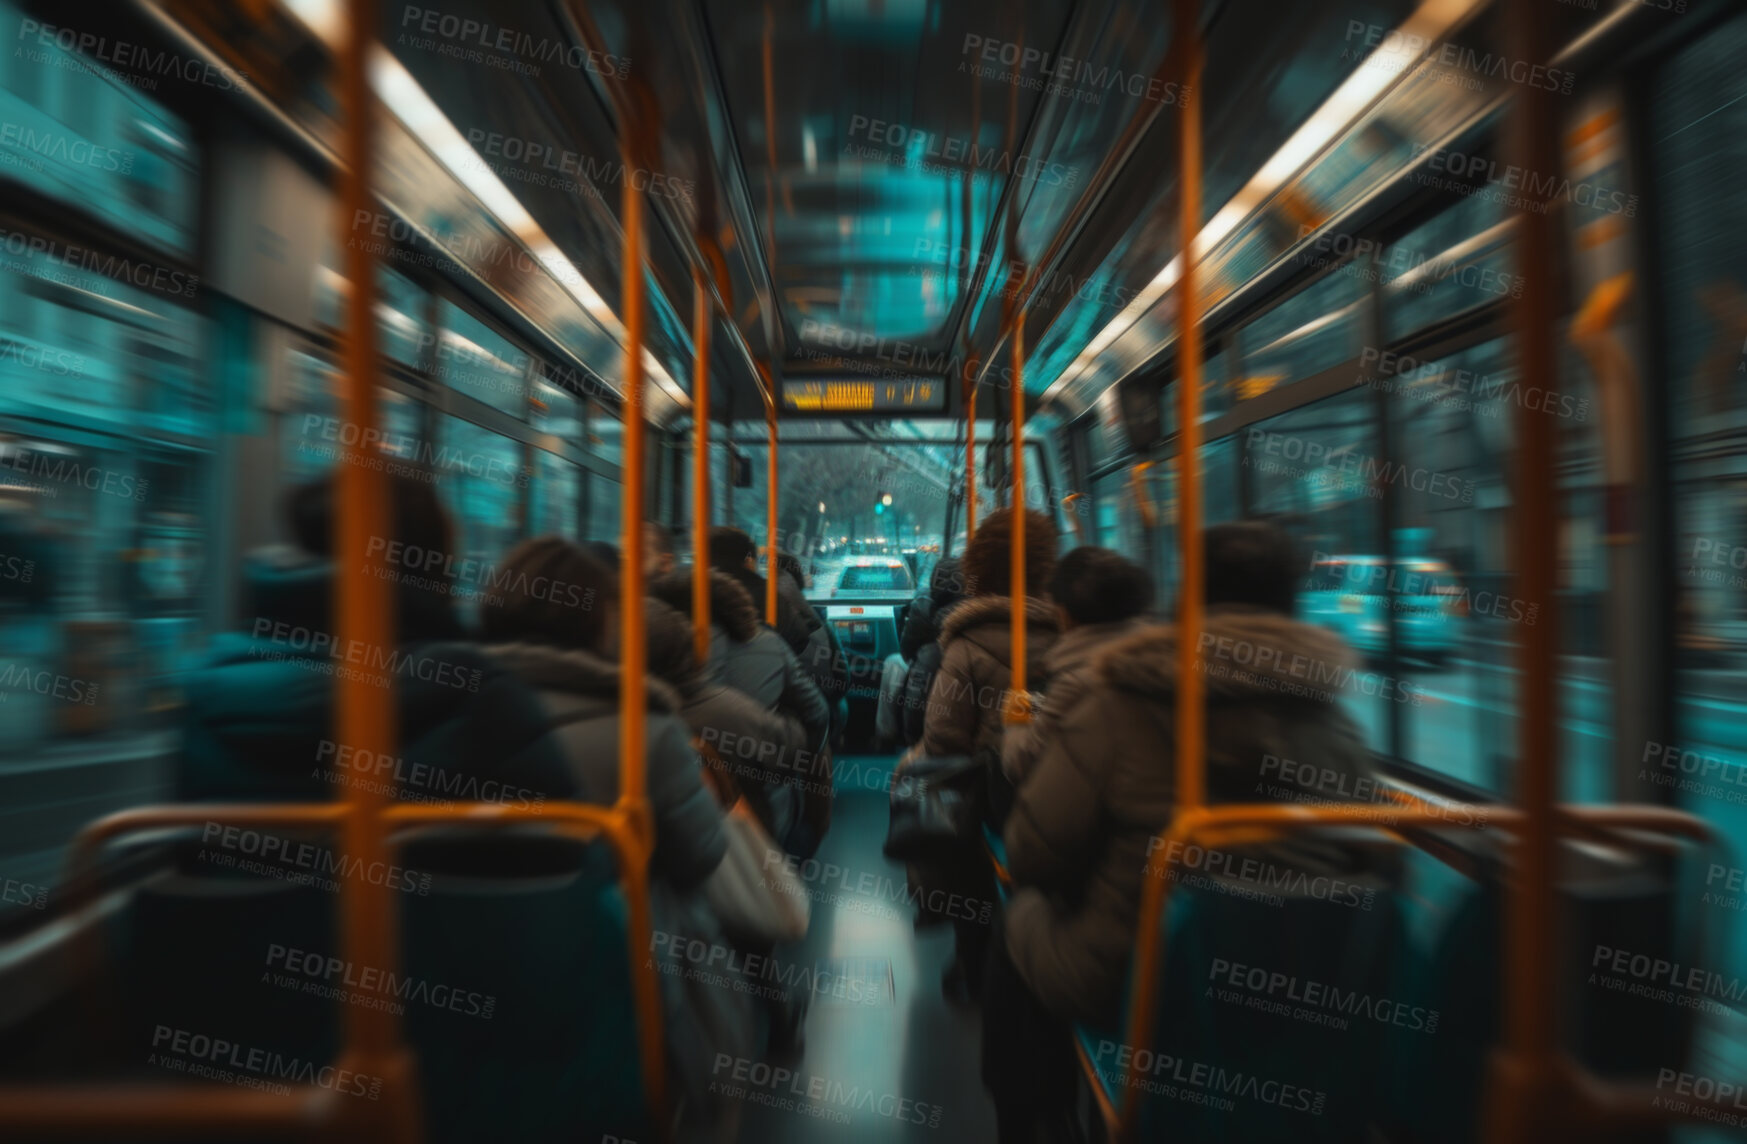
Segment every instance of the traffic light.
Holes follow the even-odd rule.
[[[876,515],[882,515],[885,511],[885,504],[882,502],[877,502],[874,506],[873,510]]]

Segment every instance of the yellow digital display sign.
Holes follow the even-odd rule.
[[[944,383],[937,380],[916,379],[900,380],[803,380],[785,379],[782,384],[782,407],[790,412],[820,414],[845,414],[879,412],[945,412],[946,391]]]

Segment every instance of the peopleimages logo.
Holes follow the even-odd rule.
[[[601,75],[623,77],[629,73],[630,59],[591,50],[582,45],[543,37],[484,21],[445,13],[438,9],[409,5],[402,10],[398,44],[435,53],[462,62],[478,63],[524,74],[540,75],[540,67],[517,61],[514,56]]]
[[[253,1081],[264,1078],[329,1089],[340,1094],[378,1099],[383,1078],[332,1066],[325,1066],[274,1051],[254,1048],[210,1035],[160,1024],[155,1026],[147,1063],[177,1071],[249,1087],[262,1087]]]
[[[1326,1093],[1313,1089],[1147,1049],[1140,1049],[1108,1040],[1100,1040],[1096,1056],[1102,1061],[1109,1061],[1126,1076],[1131,1067],[1135,1074],[1131,1082],[1134,1087],[1189,1103],[1204,1104],[1231,1112],[1237,1105],[1229,1097],[1238,1097],[1287,1110],[1322,1115],[1326,1102]]]
[[[1186,105],[1193,90],[1174,81],[1162,81],[1158,78],[1045,51],[1013,42],[966,33],[961,49],[961,61],[958,70],[978,78],[998,80],[1019,87],[1096,103],[1104,92],[1113,90],[1166,105]],[[1025,74],[1035,70],[1036,76]]]
[[[39,129],[9,122],[0,125],[0,146],[14,147],[41,157],[72,165],[101,171],[127,174],[133,170],[134,153],[97,145],[62,132]]]
[[[896,163],[930,173],[952,174],[970,168],[1053,186],[1076,187],[1079,177],[1079,168],[1023,154],[1015,156],[1004,148],[982,147],[973,139],[945,135],[856,113],[850,117],[849,139],[865,138],[868,143],[899,149],[891,153],[852,142],[846,143],[843,153],[851,157]]]

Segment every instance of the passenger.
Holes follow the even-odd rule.
[[[523,542],[498,565],[505,587],[493,593],[482,608],[482,630],[489,654],[536,689],[544,704],[545,734],[557,743],[575,778],[580,799],[610,806],[619,796],[617,575],[577,546],[556,536]],[[720,810],[704,786],[678,695],[663,681],[651,677],[648,686],[648,796],[656,823],[655,868],[677,887],[699,883],[720,861],[724,847]],[[552,583],[576,587],[576,592],[559,593],[535,587]]]
[[[805,783],[770,792],[770,811],[775,821],[791,823],[786,833],[772,833],[792,853],[810,855],[829,820],[830,757],[824,750],[829,732],[829,715],[824,699],[791,651],[775,632],[760,622],[756,607],[746,590],[726,574],[713,571],[710,578],[712,635],[708,668],[717,680],[748,695],[764,707],[796,719],[803,726],[812,760],[809,771],[796,777]],[[650,585],[651,594],[689,618],[692,610],[692,581],[688,568]]]
[[[620,551],[616,546],[607,541],[585,541],[581,546],[586,554],[608,569],[618,570],[622,563]]]
[[[901,733],[906,746],[918,745],[923,737],[930,690],[941,663],[942,652],[938,641],[946,612],[966,596],[960,557],[950,557],[940,561],[932,572],[928,591],[914,600],[907,614],[900,642],[900,654],[910,665],[904,679],[901,707]]]
[[[823,622],[804,594],[807,581],[800,559],[793,554],[779,550],[777,554],[778,569],[788,575],[779,578],[779,592],[789,597],[809,625],[810,631],[805,648],[795,649],[797,656],[824,696],[831,712],[831,738],[835,744],[847,720],[847,693],[849,685],[847,661],[833,625]]]
[[[581,548],[556,536],[522,542],[499,566],[508,587],[489,598],[482,611],[482,628],[491,656],[519,674],[540,695],[544,709],[543,732],[571,766],[582,800],[610,806],[619,796],[619,640],[617,575]],[[698,890],[721,864],[728,847],[723,811],[705,781],[700,761],[691,747],[680,696],[652,672],[646,679],[647,796],[656,831],[650,883],[652,917],[656,930],[702,941],[709,948],[726,948],[721,927]],[[751,1003],[729,991],[662,973],[666,1053],[682,1099],[679,1138],[685,1141],[731,1141],[737,1128],[737,1103],[712,1092],[711,1069],[719,1054],[751,1054]],[[583,606],[543,586],[572,585]]]
[[[1001,823],[1010,801],[1000,769],[1006,695],[1011,683],[1011,510],[1001,509],[984,518],[966,549],[962,569],[970,596],[945,613],[940,640],[942,662],[930,690],[920,751],[927,757],[967,756],[985,767],[988,820]],[[955,915],[956,959],[942,984],[951,996],[980,995],[989,931],[987,922]],[[973,839],[964,861],[943,863],[916,876],[927,888],[987,903],[994,898],[993,882],[978,839]],[[1041,514],[1027,510],[1024,561],[1027,586],[1040,592],[1053,570],[1057,533],[1052,523]],[[1060,630],[1054,607],[1041,598],[1029,595],[1025,601],[1028,657],[1037,662],[1047,655]]]
[[[522,797],[565,798],[575,787],[561,757],[540,743],[538,697],[463,637],[448,571],[454,550],[451,523],[431,484],[406,476],[386,475],[389,523],[381,546],[395,609],[395,648],[339,648],[336,632],[336,571],[333,557],[334,479],[331,475],[291,490],[285,505],[293,543],[260,550],[245,558],[245,631],[217,635],[206,663],[184,677],[183,750],[175,785],[181,801],[322,800],[343,795],[343,784],[386,778],[392,797],[416,801],[467,797],[466,792],[526,791]],[[352,759],[356,745],[334,742],[335,674],[355,671],[384,686],[391,680],[398,708],[396,758],[367,767]]]
[[[685,615],[654,597],[647,604],[648,670],[672,687],[680,700],[680,713],[696,739],[710,746],[720,757],[727,772],[735,776],[747,803],[773,838],[782,838],[795,826],[792,820],[776,818],[772,794],[813,768],[812,753],[818,745],[796,717],[764,706],[747,694],[728,686],[696,659],[692,626]],[[795,812],[793,797],[776,799],[788,817]]]
[[[739,583],[752,599],[758,615],[764,616],[767,594],[766,579],[756,570],[757,546],[745,532],[734,528],[718,527],[711,529],[709,557],[712,569],[727,575]],[[806,651],[813,627],[821,621],[797,591],[785,590],[784,578],[778,578],[776,631],[798,658]],[[819,684],[819,675],[809,669],[808,674]]]
[[[1002,764],[1007,780],[1017,788],[1030,773],[1044,744],[1053,736],[1059,713],[1072,709],[1089,684],[1093,657],[1104,647],[1141,627],[1155,597],[1150,573],[1110,549],[1086,546],[1074,549],[1061,559],[1049,583],[1049,594],[1057,608],[1063,633],[1039,664],[1040,675],[1048,680],[1047,696],[1034,707],[1031,723],[1008,727],[1004,738]]]
[[[671,531],[657,522],[646,521],[644,537],[645,554],[649,579],[667,576],[674,570],[676,563],[676,549],[674,536]]]
[[[987,755],[997,775],[1004,731],[1003,705],[1011,680],[1011,511],[1002,508],[984,519],[967,545],[962,567],[968,598],[946,612],[940,627],[941,665],[931,687],[923,724],[922,751],[927,756]],[[1027,586],[1026,613],[1028,666],[1043,663],[1060,632],[1057,610],[1040,596],[1054,568],[1057,532],[1046,516],[1027,510],[1024,560]],[[1041,682],[1041,674],[1032,670],[1033,682]]]
[[[1016,1124],[1057,1123],[1072,1096],[1069,1021],[1109,1027],[1118,1025],[1151,841],[1172,816],[1177,761],[1173,755],[1178,663],[1175,625],[1144,627],[1096,653],[1085,692],[1075,705],[1053,715],[1054,729],[1020,791],[1004,839],[1016,890],[992,955],[985,1010],[983,1077],[996,1102],[1002,1140],[1022,1138]],[[1354,789],[1371,768],[1364,737],[1333,694],[1305,686],[1310,666],[1322,679],[1356,665],[1354,654],[1335,634],[1291,618],[1302,566],[1287,535],[1271,523],[1243,522],[1215,526],[1205,536],[1206,761],[1210,802],[1256,801],[1267,756],[1290,757],[1322,774],[1345,776],[1339,789]],[[1329,847],[1307,842],[1279,843],[1281,863],[1316,874],[1337,868]]]

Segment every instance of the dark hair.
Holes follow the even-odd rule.
[[[776,554],[776,564],[779,571],[788,574],[798,588],[804,590],[806,586],[806,577],[800,560],[795,554],[779,549]]]
[[[659,522],[647,521],[644,523],[646,548],[650,549],[648,555],[657,556],[674,556],[676,551],[674,534]]]
[[[966,589],[962,559],[958,557],[945,557],[936,564],[931,574],[928,592],[931,603],[938,612],[966,596]]]
[[[1108,623],[1129,619],[1146,612],[1152,604],[1155,593],[1151,577],[1144,568],[1107,548],[1081,546],[1062,557],[1049,581],[1049,593],[1076,624]]]
[[[748,534],[738,529],[720,526],[710,529],[708,541],[710,566],[729,572],[744,568],[747,559],[756,556],[757,546]]]
[[[431,484],[403,474],[384,473],[388,496],[390,541],[421,550],[418,558],[422,563],[432,553],[441,553],[445,559],[430,561],[434,573],[452,552],[453,532],[450,518]],[[293,540],[301,548],[314,555],[331,559],[334,553],[336,475],[331,473],[291,489],[287,495],[286,509]]]
[[[1303,572],[1293,540],[1285,530],[1271,522],[1248,520],[1217,525],[1204,532],[1205,602],[1209,605],[1230,603],[1257,606],[1289,615],[1294,611],[1297,586]]]
[[[1011,559],[1012,511],[1004,508],[989,514],[978,526],[965,551],[963,562],[967,591],[971,595],[1008,595],[1011,591]],[[1048,518],[1037,512],[1026,509],[1024,563],[1028,593],[1040,593],[1054,568],[1054,554],[1058,541],[1058,531]]]
[[[692,694],[700,681],[700,669],[696,654],[692,627],[688,617],[661,600],[652,597],[645,600],[645,617],[647,644],[647,670],[685,695]]]
[[[600,562],[573,543],[555,535],[527,540],[511,551],[494,572],[494,587],[481,607],[481,629],[487,642],[523,642],[598,651],[605,633],[605,610],[617,594],[617,570]]]
[[[621,566],[621,557],[620,550],[614,545],[608,542],[596,540],[584,542],[581,547],[589,555],[598,562],[616,570]]]

